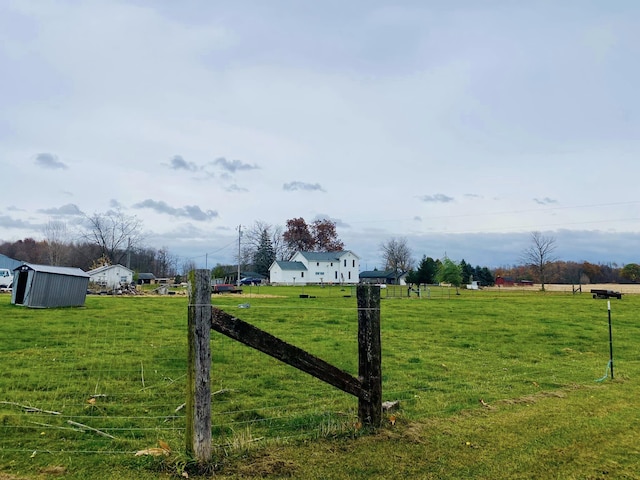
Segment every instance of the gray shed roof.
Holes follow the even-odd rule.
[[[79,268],[73,267],[65,267],[33,264],[24,262],[26,263],[23,264],[27,266],[31,269],[38,272],[52,273],[56,274],[89,278],[89,274],[88,274]],[[13,269],[18,271],[22,266]]]

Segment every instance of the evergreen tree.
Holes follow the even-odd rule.
[[[266,228],[261,232],[259,245],[254,255],[253,261],[256,272],[267,277],[269,274],[269,268],[276,258],[276,254],[268,230]]]
[[[412,277],[414,281],[411,283],[426,284],[432,284],[436,282],[436,274],[438,270],[438,263],[432,258],[424,255],[417,269]]]
[[[476,266],[474,272],[474,279],[478,281],[481,286],[493,286],[495,283],[495,279],[493,275],[489,269],[485,267]]]
[[[461,270],[462,277],[462,281],[463,283],[472,281],[471,280],[471,276],[472,278],[474,274],[474,270],[471,265],[466,263],[464,259],[462,259],[459,265],[459,266]],[[475,278],[474,276],[474,280],[478,280]]]

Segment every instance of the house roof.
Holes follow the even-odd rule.
[[[63,275],[82,277],[89,277],[88,273],[85,272],[79,268],[71,267],[66,267],[43,265],[33,264],[29,263],[25,263],[20,266],[15,268],[13,271],[20,270],[24,267],[37,272],[49,273]]]
[[[308,252],[300,251],[296,253],[298,253],[305,257],[308,261],[338,261],[343,256],[349,252],[357,258],[360,258],[351,251],[320,252]]]
[[[396,273],[392,270],[387,270],[383,271],[379,270],[372,271],[366,271],[360,272],[359,277],[362,278],[384,278],[395,279]],[[397,276],[401,277],[406,274],[406,272],[398,271]]]
[[[144,280],[151,280],[156,278],[154,274],[152,273],[139,273],[138,276],[139,279]]]
[[[307,270],[307,268],[302,262],[280,261],[275,261],[274,264],[276,264],[283,270],[288,270],[303,271]]]
[[[242,271],[241,273],[241,277],[246,277],[255,278],[266,279],[265,275],[263,275],[257,272],[251,271]]]
[[[14,259],[3,254],[0,254],[0,268],[13,269],[21,265],[23,262]]]
[[[91,276],[96,274],[101,273],[110,269],[118,267],[129,271],[129,272],[133,272],[132,270],[122,265],[118,264],[116,265],[105,265],[89,271],[87,273]]]

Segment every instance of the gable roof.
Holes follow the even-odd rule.
[[[359,277],[362,278],[371,278],[375,279],[378,278],[382,278],[395,279],[396,273],[392,270],[376,270],[372,271],[366,271],[360,272]],[[397,277],[401,277],[407,273],[399,270],[398,269]]]
[[[3,254],[0,254],[0,268],[4,268],[12,270],[15,268],[19,267],[23,262],[14,259]]]
[[[339,261],[342,256],[349,253],[353,254],[356,258],[360,258],[351,251],[318,252],[311,252],[299,251],[297,252],[309,261]]]
[[[282,261],[275,261],[274,264],[276,264],[283,270],[288,270],[301,271],[307,270],[307,268],[302,262]]]
[[[66,267],[43,265],[33,264],[24,262],[24,264],[20,266],[15,268],[14,271],[18,270],[22,270],[25,268],[38,272],[48,273],[71,276],[82,277],[89,277],[88,273],[85,272],[79,268],[71,267]]]
[[[130,269],[122,265],[118,264],[114,265],[105,265],[101,267],[96,268],[87,272],[90,276],[97,274],[97,273],[101,273],[110,269],[118,267],[129,271],[133,273],[134,272]]]

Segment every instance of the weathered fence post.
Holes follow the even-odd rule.
[[[359,376],[362,383],[362,388],[369,393],[369,399],[359,398],[358,409],[358,415],[361,423],[375,427],[380,427],[382,420],[382,375],[381,362],[382,358],[380,328],[380,287],[371,285],[357,285],[359,363]]]
[[[211,385],[210,376],[211,360],[210,337],[212,310],[211,301],[210,270],[200,269],[189,273],[188,339],[188,363],[187,386],[186,415],[186,449],[200,464],[210,461],[212,452],[211,447]]]

